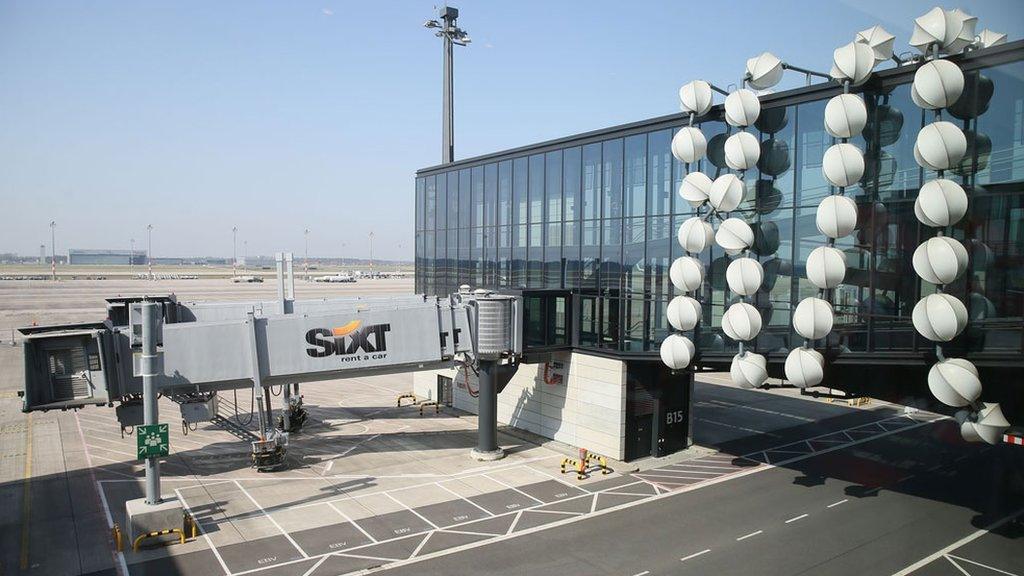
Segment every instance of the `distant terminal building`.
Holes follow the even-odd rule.
[[[135,250],[137,251],[123,250],[69,249],[69,265],[142,265],[147,263],[147,254],[145,250]]]

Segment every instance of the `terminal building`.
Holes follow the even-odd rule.
[[[71,248],[69,252],[68,261],[69,265],[92,265],[96,266],[111,265],[143,265],[148,262],[146,250],[137,250],[133,251],[127,250],[81,249]]]
[[[500,422],[621,459],[668,454],[690,443],[692,370],[673,374],[659,359],[659,345],[670,332],[665,308],[676,292],[669,278],[669,265],[682,254],[675,232],[694,211],[676,192],[687,170],[669,151],[673,135],[689,119],[673,114],[422,169],[415,179],[415,286],[417,293],[444,296],[464,285],[524,296],[524,364],[498,398]],[[914,201],[926,175],[913,156],[917,134],[933,117],[910,98],[915,65],[878,70],[867,83],[854,89],[867,103],[868,123],[862,134],[850,140],[865,153],[864,178],[844,192],[858,204],[858,225],[853,234],[835,243],[846,255],[848,272],[833,296],[835,327],[818,348],[828,359],[823,387],[948,412],[929,395],[927,374],[936,357],[935,344],[916,333],[911,320],[912,307],[932,288],[916,276],[911,257],[928,232],[914,216]],[[1000,402],[1010,421],[1022,421],[1024,403],[1019,374],[1024,362],[1024,42],[1018,41],[950,56],[967,78],[963,97],[943,115],[966,133],[969,151],[958,167],[944,176],[961,184],[971,198],[967,215],[951,232],[971,254],[967,272],[943,290],[967,304],[968,327],[944,347],[947,355],[970,359],[981,373],[986,401]],[[823,152],[834,142],[822,124],[826,100],[843,92],[837,83],[829,82],[761,96],[761,115],[750,129],[762,146],[758,169],[745,172],[746,198],[730,216],[741,216],[756,232],[752,252],[764,269],[763,286],[750,300],[764,319],[762,331],[746,346],[767,358],[769,375],[783,379],[786,354],[803,342],[791,325],[796,303],[818,291],[804,276],[808,253],[827,241],[815,225],[815,210],[831,188],[822,174]],[[704,253],[703,320],[693,337],[698,350],[693,369],[727,371],[739,345],[721,330],[722,313],[735,299],[725,281],[726,253],[716,245]],[[475,412],[474,374],[463,369],[416,374],[415,392]],[[728,129],[719,104],[699,122],[708,140],[708,156],[695,167],[711,177],[726,170],[722,146]]]

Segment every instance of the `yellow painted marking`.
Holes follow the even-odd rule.
[[[25,443],[26,444],[25,455],[24,476],[23,487],[23,517],[22,524],[20,566],[21,571],[27,570],[29,566],[29,538],[31,493],[30,488],[32,473],[32,413],[27,416]]]

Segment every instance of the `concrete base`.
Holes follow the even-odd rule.
[[[129,550],[136,537],[142,534],[176,528],[183,529],[184,525],[183,519],[184,509],[182,502],[176,497],[171,496],[154,505],[150,505],[145,502],[145,498],[126,501],[126,516],[124,526],[127,537],[124,549]],[[160,539],[166,539],[177,538],[177,535],[169,535]]]
[[[503,449],[499,448],[493,451],[480,451],[474,448],[470,454],[471,458],[477,461],[495,461],[504,458],[506,454]]]

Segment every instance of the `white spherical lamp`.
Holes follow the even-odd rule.
[[[860,96],[852,94],[840,94],[830,99],[826,105],[824,119],[826,131],[835,138],[851,138],[860,134],[866,125],[867,121],[867,111],[865,103]]]
[[[707,175],[702,172],[689,172],[683,179],[678,191],[680,197],[689,203],[691,207],[696,208],[708,200],[708,195],[712,185],[712,181]]]
[[[829,182],[838,187],[846,187],[851,186],[859,182],[864,173],[865,165],[863,154],[859,148],[849,143],[839,143],[829,147],[824,154],[822,162],[822,170],[825,177]]]
[[[690,363],[695,353],[695,348],[693,342],[688,338],[679,334],[671,334],[661,343],[659,352],[663,363],[672,370],[680,370],[687,367]]]
[[[893,48],[895,36],[880,26],[877,25],[857,33],[855,39],[857,42],[865,44],[873,49],[876,65],[891,59],[893,55]]]
[[[918,333],[929,340],[939,342],[947,342],[953,340],[966,326],[968,319],[968,314],[966,308],[962,302],[951,295],[943,293],[936,293],[921,299],[915,306],[912,312],[912,322]]]
[[[718,230],[715,235],[715,242],[727,252],[738,253],[750,247],[754,240],[754,235],[750,226],[742,219],[733,217],[727,219],[720,224]]]
[[[816,214],[816,224],[819,231],[826,236],[837,239],[847,236],[857,227],[857,210],[856,203],[849,197],[837,195],[825,197],[819,204]]]
[[[669,273],[670,279],[674,287],[683,292],[692,292],[698,290],[703,283],[704,273],[704,267],[702,262],[696,258],[684,256],[676,259],[670,267]]]
[[[787,380],[799,388],[813,387],[821,383],[823,378],[824,357],[814,349],[804,348],[796,348],[789,353],[784,364],[784,368]]]
[[[1003,414],[998,403],[984,403],[984,407],[976,414],[976,421],[964,421],[960,430],[964,436],[965,440],[976,442],[983,441],[989,444],[998,444],[1002,439],[1003,433],[1011,426]]]
[[[821,289],[832,289],[837,287],[843,282],[847,268],[847,262],[845,253],[839,249],[827,246],[821,246],[812,250],[807,259],[806,272],[808,280],[817,287]]]
[[[760,113],[760,103],[758,98],[753,91],[746,89],[740,89],[733,92],[726,97],[724,105],[725,114],[725,118],[728,124],[739,127],[749,126],[756,121]]]
[[[682,86],[679,91],[680,107],[683,112],[695,114],[697,116],[703,116],[709,112],[713,104],[713,94],[711,86],[708,82],[701,80],[694,80]]]
[[[681,162],[686,163],[691,163],[696,162],[705,156],[707,147],[707,141],[700,129],[691,126],[687,126],[680,129],[674,136],[671,142],[671,150],[674,157]]]
[[[964,407],[974,402],[981,396],[982,388],[977,368],[969,361],[958,358],[948,358],[933,365],[928,374],[928,385],[932,393],[940,402],[953,407]]]
[[[961,160],[966,152],[967,146],[967,140],[961,129],[951,122],[945,121],[939,121],[926,125],[919,133],[914,148],[914,155],[919,165],[930,170],[947,170],[956,166]]]
[[[923,183],[915,203],[915,215],[920,222],[930,227],[945,227],[957,223],[966,214],[968,207],[968,199],[965,191],[959,184],[947,179],[936,179]]]
[[[726,141],[724,146],[725,158],[727,164],[732,170],[743,171],[754,168],[760,157],[760,145],[754,135],[747,132],[741,131],[730,136]]]
[[[832,305],[826,300],[814,297],[809,297],[802,300],[797,306],[793,315],[793,325],[798,334],[809,340],[817,340],[825,337],[832,330],[833,322],[833,312]]]
[[[691,217],[683,222],[680,226],[677,236],[680,245],[687,253],[697,254],[702,252],[711,245],[714,236],[714,232],[711,224],[699,217]]]
[[[700,303],[694,298],[687,296],[676,296],[669,303],[666,309],[666,315],[669,323],[675,330],[682,331],[688,331],[693,329],[699,322],[702,316],[702,308]]]
[[[918,246],[913,255],[912,264],[915,271],[922,279],[932,284],[941,285],[949,284],[956,280],[966,269],[968,265],[968,253],[965,247],[956,239],[946,236],[940,236],[931,238]]]
[[[742,302],[737,302],[730,306],[723,315],[721,323],[723,331],[730,339],[738,341],[748,341],[754,339],[760,331],[762,323],[761,317],[755,306]]]
[[[743,182],[734,174],[727,173],[719,176],[712,183],[708,193],[709,202],[716,211],[723,212],[728,212],[736,209],[744,199],[745,195],[745,190]]]
[[[755,294],[761,286],[763,279],[763,269],[760,263],[752,258],[738,258],[730,263],[726,271],[726,275],[727,283],[732,291],[742,296],[749,296]]]
[[[776,85],[781,79],[784,71],[781,60],[774,55],[768,52],[764,52],[758,56],[748,59],[746,63],[746,73],[749,85],[758,90],[764,90]]]
[[[915,103],[926,109],[935,109],[946,108],[953,105],[959,98],[963,91],[965,82],[964,74],[957,65],[947,60],[938,59],[927,62],[916,71],[913,82],[913,89],[916,96]]]
[[[874,51],[867,45],[856,42],[852,42],[835,50],[833,54],[833,64],[831,75],[839,81],[849,80],[852,85],[856,86],[865,82],[870,76],[875,63]]]
[[[744,388],[758,388],[768,380],[767,363],[766,358],[762,355],[750,352],[742,354],[738,354],[734,356],[730,366],[730,373],[732,382],[737,385]]]

